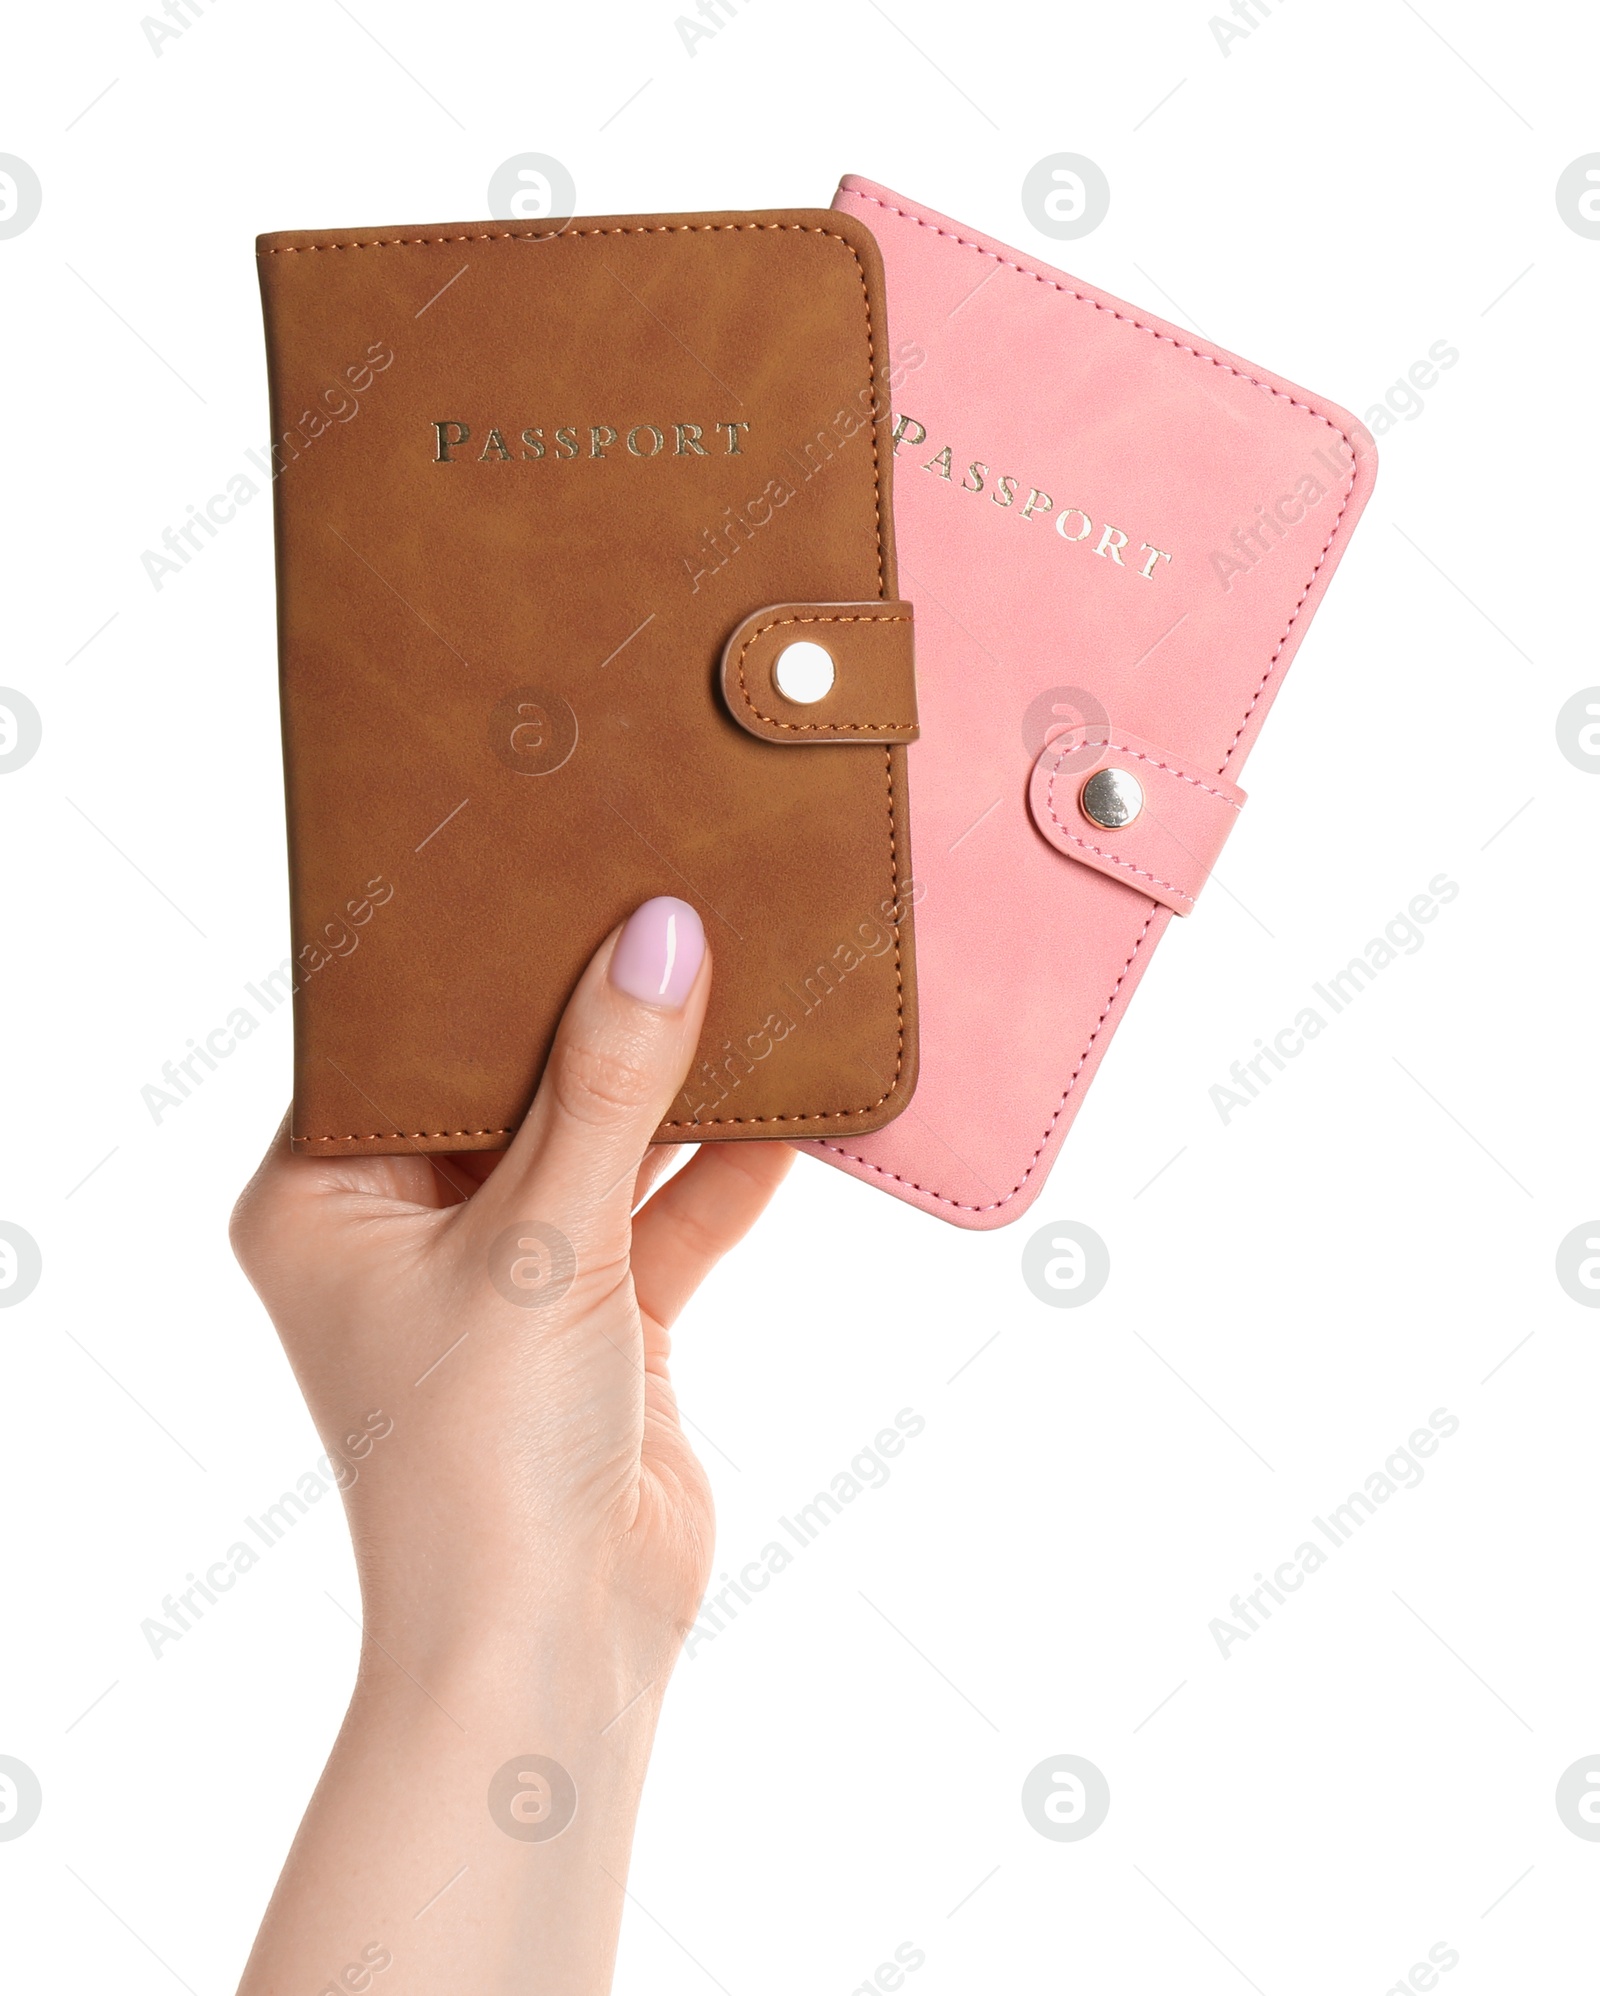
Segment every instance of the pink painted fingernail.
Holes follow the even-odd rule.
[[[624,925],[609,966],[610,981],[628,996],[670,1011],[681,1007],[690,992],[706,949],[702,921],[692,906],[674,897],[657,897],[642,904]]]

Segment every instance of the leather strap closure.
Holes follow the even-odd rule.
[[[918,735],[914,672],[912,606],[899,600],[853,603],[778,604],[756,611],[739,625],[726,644],[720,669],[724,700],[735,721],[762,740],[779,745],[838,743],[890,744],[915,740]],[[792,645],[820,646],[833,664],[832,684],[814,700],[791,699],[780,687],[781,660]]]
[[[1186,770],[1174,756],[1109,724],[1088,731],[1102,738],[1085,741],[1082,728],[1047,743],[1034,764],[1028,792],[1035,826],[1057,850],[1185,916],[1191,912],[1247,797],[1244,792],[1215,775]]]

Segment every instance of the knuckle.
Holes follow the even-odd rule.
[[[653,1103],[659,1087],[650,1065],[632,1052],[579,1041],[565,1047],[554,1074],[554,1096],[559,1109],[575,1121],[601,1127],[629,1120]]]
[[[283,1242],[301,1237],[307,1215],[304,1201],[296,1197],[296,1184],[268,1158],[238,1195],[229,1217],[228,1238],[234,1256],[248,1279],[257,1286],[264,1272],[282,1250]]]
[[[675,1230],[679,1246],[693,1258],[709,1265],[719,1261],[727,1252],[731,1244],[724,1229],[694,1211],[684,1211],[675,1217]]]
[[[248,1273],[256,1259],[256,1251],[262,1226],[261,1197],[258,1186],[253,1180],[240,1194],[231,1211],[228,1226],[228,1237],[231,1249],[240,1266]]]

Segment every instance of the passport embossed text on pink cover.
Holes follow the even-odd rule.
[[[894,393],[895,513],[904,594],[917,605],[921,739],[909,749],[922,1020],[921,1082],[909,1110],[878,1134],[803,1147],[934,1215],[971,1229],[1003,1226],[1032,1204],[1158,939],[1174,915],[1188,916],[1245,801],[1239,770],[1373,486],[1377,461],[1371,435],[1341,407],[878,185],[847,176],[834,205],[866,221],[883,248],[893,351],[919,356]]]

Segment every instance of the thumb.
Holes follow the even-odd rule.
[[[671,896],[648,900],[595,953],[566,1008],[538,1091],[521,1128],[484,1188],[492,1205],[533,1209],[571,1237],[627,1222],[639,1162],[684,1079],[699,1038],[710,984],[709,955],[701,919],[692,906]]]

